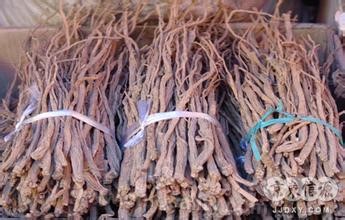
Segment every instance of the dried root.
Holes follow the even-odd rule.
[[[57,217],[71,215],[79,217],[88,212],[92,205],[105,206],[111,203],[117,191],[115,181],[119,175],[122,154],[117,142],[121,135],[116,131],[124,124],[124,119],[119,108],[123,95],[122,91],[125,84],[128,70],[129,51],[124,47],[124,33],[132,33],[138,16],[135,12],[129,13],[124,9],[118,11],[107,8],[99,8],[93,9],[79,8],[71,10],[69,14],[61,16],[64,18],[63,26],[46,38],[34,35],[28,43],[26,57],[20,70],[19,76],[21,80],[19,88],[19,99],[15,109],[15,118],[19,119],[30,104],[34,105],[35,109],[32,116],[40,113],[65,109],[76,111],[104,125],[113,131],[113,135],[106,134],[97,129],[70,117],[59,117],[46,119],[26,125],[16,133],[12,140],[6,143],[0,166],[1,178],[1,198],[0,202],[6,214],[13,216],[25,214],[29,217],[47,216],[51,215]]]
[[[87,213],[91,216],[105,218],[115,215],[120,219],[143,218],[193,219],[216,218],[237,218],[254,212],[266,218],[272,217],[271,208],[265,205],[268,201],[273,208],[286,207],[297,207],[299,217],[320,214],[319,207],[326,208],[341,217],[345,190],[344,160],[345,152],[340,145],[337,136],[326,126],[308,121],[298,120],[283,124],[276,124],[259,131],[256,138],[261,156],[261,161],[255,160],[252,150],[241,142],[247,131],[257,123],[269,108],[276,108],[281,101],[285,111],[297,116],[313,116],[339,129],[339,115],[324,78],[328,70],[319,68],[316,45],[311,39],[295,40],[289,15],[269,16],[258,12],[242,10],[230,12],[226,10],[194,16],[192,7],[183,7],[174,1],[167,16],[158,8],[145,14],[157,19],[157,23],[151,20],[148,27],[142,24],[147,17],[141,18],[142,5],[131,6],[120,4],[118,10],[106,9],[76,9],[63,16],[63,26],[47,38],[36,36],[29,41],[25,61],[20,69],[19,98],[12,113],[12,103],[6,98],[0,116],[0,134],[9,133],[15,123],[31,105],[35,106],[32,115],[64,109],[73,110],[91,118],[112,130],[115,135],[110,135],[70,117],[49,118],[24,126],[8,143],[1,143],[3,151],[0,166],[0,203],[5,213],[12,216],[24,214],[28,217],[80,217]],[[299,199],[294,203],[286,200],[274,201],[265,194],[266,181],[272,177],[290,178],[295,177],[331,178],[339,185],[339,192],[333,200],[328,201]],[[139,100],[151,101],[150,114],[178,110],[206,113],[219,121],[219,126],[202,119],[183,118],[161,121],[146,127],[143,140],[132,147],[123,149],[123,156],[118,144],[126,128],[139,122],[139,110],[136,105]],[[233,29],[231,24],[237,12],[253,14],[253,24],[241,31]],[[272,119],[285,117],[278,112],[267,117]],[[147,39],[146,33],[155,35]]]
[[[309,116],[320,119],[339,129],[339,117],[335,103],[329,90],[326,86],[324,77],[327,70],[320,69],[317,53],[317,45],[309,38],[303,40],[296,40],[293,33],[289,15],[285,14],[281,17],[276,15],[269,19],[259,14],[242,36],[236,35],[232,47],[234,52],[228,57],[223,56],[226,63],[232,63],[227,74],[227,81],[239,104],[244,126],[247,131],[258,122],[268,109],[278,107],[279,100],[283,103],[284,111],[300,116]],[[258,183],[257,191],[262,194],[263,198],[272,200],[261,193],[267,185],[267,180],[272,177],[281,177],[281,179],[310,177],[318,179],[325,177],[333,179],[338,185],[344,181],[343,170],[344,151],[339,142],[339,138],[327,126],[298,119],[290,123],[284,124],[276,124],[266,129],[261,129],[256,136],[256,140],[260,149],[262,160],[257,161],[254,157],[249,146],[246,155],[245,168],[248,173],[253,175],[254,181]],[[337,206],[336,200],[343,201],[343,189],[339,190],[337,200],[333,199],[327,203],[331,206]],[[298,208],[312,206],[303,199],[299,199],[296,204]],[[285,206],[284,199],[278,202],[272,202],[271,205],[276,208]],[[312,212],[303,212],[310,209],[303,209],[304,211],[298,213],[299,217],[316,214]],[[278,112],[269,117],[269,119],[286,117]],[[317,199],[313,205],[325,207],[323,201]],[[230,23],[226,26],[230,32],[234,33]]]
[[[213,217],[220,218],[232,215],[239,216],[249,212],[257,200],[248,190],[253,184],[241,178],[238,172],[232,150],[223,127],[213,125],[202,119],[188,119],[183,118],[159,122],[147,127],[144,140],[135,146],[125,149],[118,186],[120,203],[119,218],[124,219],[143,216],[147,218],[153,218],[163,212],[166,218],[176,218],[187,219],[191,217],[196,219]],[[128,94],[124,100],[125,113],[129,126],[139,121],[136,103],[140,100],[152,100],[150,114],[169,111],[182,110],[207,113],[220,121],[225,119],[219,113],[220,103],[223,95],[219,88],[220,77],[224,69],[214,51],[218,45],[219,31],[211,27],[218,25],[209,17],[198,19],[188,16],[188,11],[180,11],[177,6],[173,4],[168,21],[160,19],[151,44],[141,48],[137,44],[127,43],[127,48],[140,48],[131,51],[129,56],[134,57],[130,61]],[[204,27],[206,23],[210,28]]]

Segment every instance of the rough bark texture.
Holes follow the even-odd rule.
[[[259,121],[264,113],[270,108],[276,108],[280,99],[283,104],[284,111],[299,116],[309,116],[320,119],[339,129],[339,116],[335,102],[325,82],[325,78],[329,71],[327,62],[321,69],[317,53],[317,46],[310,38],[302,39],[296,39],[292,31],[292,25],[288,14],[280,15],[276,13],[273,17],[269,18],[258,15],[254,15],[252,24],[239,35],[235,31],[229,23],[227,27],[234,37],[232,56],[223,56],[226,62],[231,64],[227,78],[228,84],[239,103],[241,115],[244,126],[247,131]],[[316,123],[303,121],[298,118],[290,123],[275,125],[259,131],[256,137],[256,141],[260,149],[262,160],[256,162],[249,144],[246,155],[245,170],[250,174],[254,175],[253,181],[257,183],[256,189],[258,193],[262,192],[266,186],[266,180],[271,177],[294,178],[313,177],[319,179],[325,176],[335,181],[339,187],[337,199],[326,202],[331,206],[342,206],[344,191],[342,187],[344,180],[344,169],[342,163],[344,159],[344,150],[340,143],[339,137],[326,126]],[[300,198],[296,204],[297,208],[314,207],[323,207],[324,202],[318,199],[312,203]],[[286,198],[278,202],[271,202],[272,207],[279,208],[286,205]],[[301,218],[318,213],[307,212],[305,210],[297,213]],[[286,117],[278,112],[276,115],[271,115],[269,119]],[[263,194],[263,200],[267,199]]]
[[[129,13],[124,4],[116,10],[109,8],[77,8],[61,16],[64,21],[62,26],[52,33],[47,33],[42,36],[33,35],[26,43],[26,54],[19,71],[19,99],[12,114],[5,106],[9,106],[9,98],[5,100],[1,117],[5,117],[9,119],[19,119],[27,107],[37,99],[36,107],[31,116],[44,112],[66,109],[78,112],[104,125],[113,131],[112,135],[106,134],[97,129],[70,117],[62,117],[46,119],[26,125],[7,143],[1,144],[5,151],[2,155],[0,170],[3,181],[1,181],[1,204],[5,213],[12,216],[24,214],[28,217],[49,216],[70,216],[79,217],[88,212],[92,205],[103,206],[110,204],[117,191],[115,181],[119,177],[122,154],[117,141],[122,137],[118,130],[124,125],[124,120],[120,106],[123,95],[124,86],[127,79],[129,52],[124,43],[128,38],[124,36],[132,33],[135,27],[138,15],[135,10]],[[1,121],[10,128],[1,127],[1,134],[8,133],[15,122]]]
[[[278,124],[259,130],[256,139],[262,159],[257,162],[249,145],[245,147],[241,140],[249,129],[257,123],[269,108],[275,108],[281,100],[285,111],[295,115],[316,117],[339,129],[339,115],[324,78],[329,71],[327,67],[321,69],[317,56],[317,45],[310,39],[295,39],[289,15],[280,15],[276,12],[273,16],[258,12],[242,10],[228,11],[210,7],[215,13],[194,14],[197,6],[183,7],[174,0],[168,12],[166,6],[145,9],[142,16],[144,5],[119,4],[115,11],[110,8],[76,9],[67,14],[62,14],[63,24],[55,33],[31,37],[26,46],[26,57],[19,71],[19,101],[13,102],[7,96],[0,111],[0,134],[9,133],[28,106],[37,99],[36,108],[31,115],[63,109],[73,110],[89,117],[111,129],[114,135],[110,135],[70,117],[49,118],[24,126],[11,141],[1,144],[3,151],[0,166],[0,204],[8,215],[15,215],[82,218],[84,214],[105,218],[113,216],[123,219],[141,218],[154,219],[205,219],[214,218],[238,219],[250,213],[258,214],[267,219],[272,218],[271,207],[298,207],[298,217],[320,214],[305,208],[327,207],[338,216],[342,215],[344,195],[344,162],[345,152],[334,133],[328,128],[320,124],[298,120],[283,124]],[[285,200],[273,201],[263,193],[269,177],[300,177],[330,178],[338,183],[339,189],[336,199],[327,202],[298,200],[294,203]],[[218,121],[218,126],[203,119],[182,118],[162,121],[146,126],[143,140],[134,146],[120,149],[128,130],[140,122],[137,104],[140,100],[151,101],[150,114],[178,110],[207,113]],[[244,30],[234,29],[232,23],[247,13],[253,22]],[[268,119],[284,117],[278,114],[269,115]]]

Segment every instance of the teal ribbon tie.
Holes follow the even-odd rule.
[[[273,125],[278,124],[286,124],[291,122],[297,119],[300,120],[318,124],[322,125],[326,127],[332,131],[339,139],[342,146],[344,145],[343,143],[341,131],[329,123],[321,119],[310,116],[299,116],[283,111],[283,104],[280,99],[277,106],[275,109],[271,108],[266,112],[256,124],[252,127],[241,141],[241,147],[246,149],[248,142],[250,145],[254,156],[257,161],[261,161],[261,156],[260,152],[256,143],[256,136],[259,131],[260,130]],[[267,118],[275,112],[285,116],[280,118],[275,118],[265,121]]]

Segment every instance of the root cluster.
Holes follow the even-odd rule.
[[[214,126],[209,122],[202,119],[181,119],[159,122],[146,128],[146,134],[144,140],[132,148],[125,149],[118,186],[118,197],[120,201],[119,218],[124,219],[143,216],[150,219],[154,217],[164,216],[170,219],[178,217],[182,219],[214,217],[219,218],[233,214],[240,215],[248,212],[258,200],[243,187],[252,187],[251,183],[241,178],[237,170],[234,156],[224,130],[221,126]],[[128,92],[124,101],[125,115],[130,125],[139,121],[136,103],[140,100],[152,100],[150,114],[169,111],[182,110],[206,113],[219,120],[219,101],[223,95],[218,89],[221,75],[224,70],[214,50],[222,33],[212,28],[213,22],[210,18],[196,19],[187,21],[188,17],[178,10],[175,6],[171,10],[169,21],[160,20],[151,44],[136,50],[130,55],[135,59],[128,61],[130,66]],[[204,25],[211,23],[210,28]],[[137,44],[130,47],[138,48]]]
[[[65,109],[76,111],[105,126],[114,131],[112,135],[104,133],[98,129],[71,117],[59,117],[44,119],[34,123],[25,125],[14,136],[10,141],[4,144],[5,148],[0,166],[1,179],[0,183],[1,191],[0,203],[7,215],[14,216],[21,213],[27,213],[27,217],[46,216],[62,216],[73,215],[77,217],[89,212],[92,206],[109,207],[105,209],[111,211],[109,204],[116,193],[116,180],[119,176],[122,153],[117,143],[120,136],[118,130],[122,125],[124,120],[120,108],[126,77],[128,57],[129,53],[124,46],[124,39],[123,34],[133,32],[136,22],[137,13],[131,14],[109,9],[93,9],[79,8],[62,15],[64,23],[62,27],[53,33],[47,33],[47,38],[33,35],[27,44],[27,53],[20,71],[19,99],[15,109],[16,118],[19,119],[29,108],[33,107],[32,115]]]
[[[25,58],[19,72],[19,99],[13,103],[7,96],[0,111],[0,135],[9,133],[21,117],[65,109],[80,113],[110,129],[113,133],[109,134],[69,116],[49,118],[25,125],[7,142],[1,143],[3,151],[0,166],[0,204],[7,215],[32,217],[45,216],[51,217],[114,216],[121,219],[142,218],[194,219],[236,217],[257,213],[266,218],[271,217],[270,207],[297,207],[299,218],[319,213],[306,211],[326,207],[332,213],[343,216],[345,152],[339,142],[339,138],[330,127],[339,128],[339,117],[335,103],[324,80],[329,70],[327,65],[322,67],[318,61],[317,46],[310,38],[296,40],[289,15],[271,15],[243,10],[208,12],[195,17],[193,5],[183,8],[175,0],[167,14],[158,7],[143,10],[144,5],[118,5],[117,11],[110,8],[75,9],[66,14],[62,13],[63,26],[46,37],[33,35],[27,42]],[[298,199],[292,202],[286,198],[276,201],[264,194],[268,178],[277,177],[286,180],[307,177],[319,179],[326,177],[337,183],[339,190],[334,199],[327,201]],[[125,136],[137,134],[130,127],[140,124],[138,101],[152,102],[148,114],[172,111],[204,112],[220,122],[216,125],[204,119],[186,118],[159,121],[146,127],[143,140],[129,148],[122,147]],[[243,138],[270,108],[276,108],[280,105],[297,120],[280,123],[258,130],[255,138],[262,160],[255,160],[250,143],[243,144]],[[240,29],[234,27],[233,19],[238,17],[236,13],[252,15],[252,23]],[[286,116],[279,111],[268,116],[267,120],[281,119]],[[327,125],[301,120],[303,116],[325,121]]]
[[[277,107],[279,102],[283,103],[284,110],[296,116],[306,116],[321,119],[339,130],[339,117],[336,105],[325,82],[328,71],[327,67],[321,68],[318,59],[317,46],[310,38],[296,40],[293,33],[289,15],[285,14],[281,17],[273,17],[268,20],[260,15],[240,36],[236,34],[233,46],[233,52],[230,60],[234,61],[227,80],[239,104],[242,120],[247,131],[258,122],[268,109]],[[245,171],[253,177],[253,181],[257,183],[256,191],[267,200],[263,192],[269,178],[274,177],[279,177],[286,181],[290,178],[301,178],[306,177],[320,179],[327,177],[335,181],[340,188],[336,198],[326,202],[320,200],[308,201],[301,199],[292,202],[285,199],[270,202],[273,207],[289,206],[287,207],[297,206],[298,210],[304,210],[298,213],[300,218],[319,213],[310,212],[306,210],[320,210],[326,207],[332,212],[338,207],[337,201],[342,202],[344,198],[344,160],[345,152],[340,143],[340,138],[329,127],[319,123],[297,119],[285,124],[275,124],[259,131],[256,137],[260,150],[262,161],[257,161],[253,156],[253,151],[248,147],[245,158]],[[268,119],[278,119],[286,116],[277,112],[277,114],[272,114]],[[233,33],[232,27],[228,24],[228,29]]]

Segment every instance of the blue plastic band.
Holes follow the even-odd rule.
[[[318,124],[325,126],[329,129],[339,138],[341,145],[345,145],[343,143],[341,131],[332,125],[325,121],[311,116],[297,116],[287,112],[283,112],[283,104],[280,99],[276,109],[270,108],[261,118],[249,131],[241,141],[240,144],[241,149],[246,149],[249,143],[252,150],[255,158],[257,161],[261,161],[261,155],[256,143],[256,136],[259,130],[277,124],[284,124],[289,123],[297,119],[300,120]],[[285,117],[271,119],[266,121],[263,121],[275,112],[279,113],[285,116]]]

